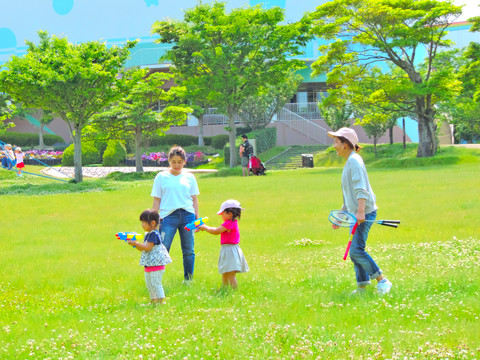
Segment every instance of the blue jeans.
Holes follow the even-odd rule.
[[[195,256],[194,249],[194,231],[190,231],[183,229],[187,224],[195,220],[195,214],[188,212],[183,209],[178,209],[161,220],[160,231],[162,242],[169,252],[171,247],[172,241],[178,229],[179,232],[183,257],[184,276],[185,280],[190,280],[193,276]]]
[[[350,252],[350,257],[354,265],[357,283],[358,286],[365,286],[370,284],[370,280],[375,279],[383,273],[372,258],[365,250],[366,243],[369,231],[373,223],[365,221],[359,225],[353,237]],[[365,220],[375,220],[376,216],[376,210],[365,215]]]

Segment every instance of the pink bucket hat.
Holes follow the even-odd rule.
[[[328,136],[333,138],[334,137],[343,137],[350,141],[353,146],[357,145],[358,143],[358,138],[356,132],[352,129],[344,127],[345,128],[341,128],[335,132],[328,132]]]
[[[243,210],[244,210],[240,205],[240,204],[237,200],[231,199],[224,201],[221,205],[220,209],[217,213],[219,216],[225,209],[232,208],[237,208]]]

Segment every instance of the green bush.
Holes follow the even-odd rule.
[[[100,163],[101,159],[100,151],[94,146],[92,142],[86,142],[82,144],[82,165],[96,164]],[[74,144],[72,144],[66,148],[63,154],[62,161],[63,166],[74,166]]]
[[[254,131],[247,133],[248,139],[256,139],[256,152],[261,153],[275,146],[277,139],[277,132],[275,126],[270,128],[266,128]]]
[[[224,146],[224,162],[226,166],[230,166],[230,147],[228,144]],[[236,150],[235,150],[237,155],[236,158],[237,158],[236,165],[240,165],[241,163],[241,159],[239,155],[239,146],[236,146]]]
[[[103,160],[102,162],[103,166],[116,166],[125,160],[126,154],[126,150],[124,146],[121,141],[117,140],[111,140],[107,142],[107,146],[103,154]]]
[[[212,139],[211,146],[216,149],[221,149],[228,143],[229,139],[229,135],[227,134],[221,134],[219,135],[214,136],[210,139]]]
[[[153,147],[157,146],[168,145],[170,146],[177,145],[184,147],[191,145],[198,145],[198,137],[190,135],[168,134],[164,136],[156,135],[150,140],[149,145]]]
[[[11,132],[9,131],[1,135],[0,140],[6,143],[8,143],[22,147],[34,147],[39,145],[39,135],[35,133],[27,133]],[[65,141],[61,136],[48,134],[44,134],[43,138],[45,146],[52,146],[57,143],[62,143]]]

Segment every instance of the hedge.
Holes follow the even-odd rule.
[[[82,142],[82,165],[97,164],[101,162],[101,155],[99,150],[94,146],[92,142]],[[74,166],[74,144],[72,144],[66,148],[63,154],[62,161],[63,166]]]
[[[124,146],[121,141],[117,140],[110,140],[103,154],[103,158],[102,165],[108,167],[113,166],[117,166],[121,163],[123,163],[126,157],[126,150]]]
[[[0,140],[4,142],[4,143],[8,143],[22,147],[34,147],[39,146],[39,135],[35,133],[26,133],[12,132],[8,131],[0,136]],[[43,135],[44,144],[47,146],[52,146],[58,143],[64,143],[64,140],[61,136],[48,134]]]
[[[257,153],[261,153],[268,150],[276,145],[277,137],[277,131],[275,127],[267,128],[254,131],[247,133],[248,139],[256,139],[256,149]]]
[[[152,138],[149,142],[149,146],[153,147],[166,145],[170,146],[177,145],[184,147],[195,145],[198,145],[198,136],[188,135],[172,134],[168,134],[164,136],[157,135]],[[228,141],[228,134],[223,134],[210,137],[204,137],[205,146],[211,146],[217,149],[221,149]]]

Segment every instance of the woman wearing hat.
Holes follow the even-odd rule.
[[[356,132],[352,129],[348,128],[342,128],[335,132],[328,132],[328,135],[334,139],[334,147],[338,155],[347,160],[343,170],[341,185],[342,183],[343,203],[342,210],[346,211],[356,216],[359,225],[353,237],[350,252],[350,257],[353,263],[358,287],[353,293],[360,293],[365,291],[367,285],[371,284],[370,280],[376,279],[378,281],[377,289],[380,294],[388,293],[392,287],[392,283],[383,275],[381,270],[365,249],[367,239],[370,228],[373,222],[364,220],[375,220],[377,207],[375,194],[371,188],[365,165],[361,156],[357,153],[360,149]],[[338,229],[339,227],[332,224],[333,229]]]

